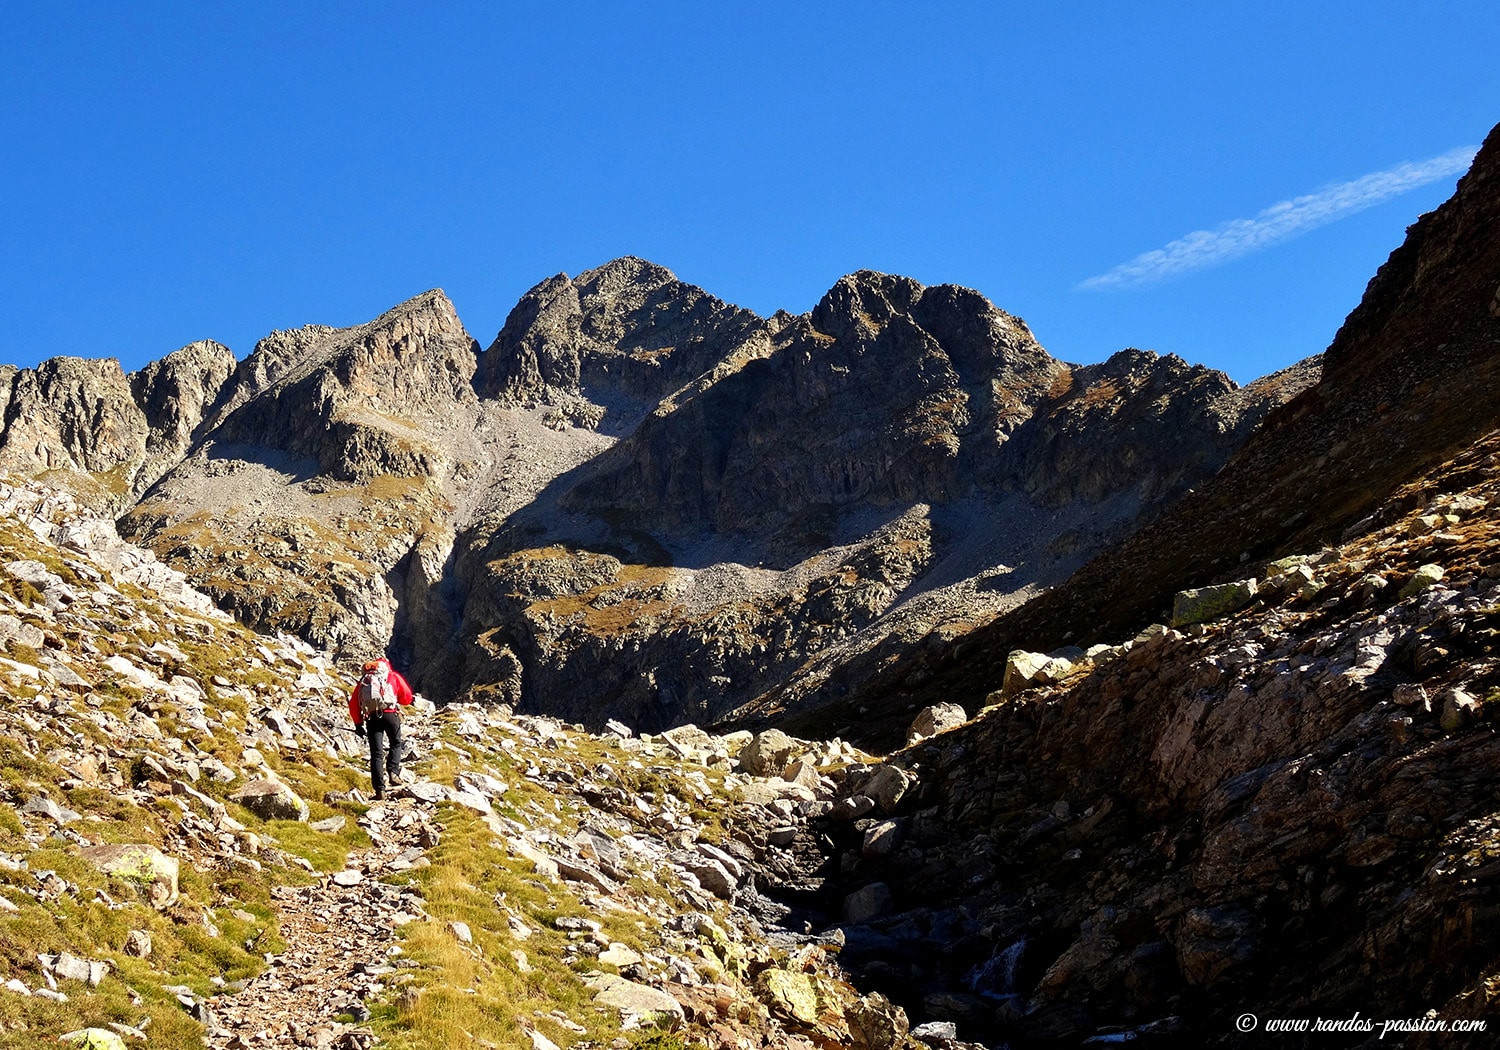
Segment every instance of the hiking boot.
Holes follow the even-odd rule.
[[[373,796],[375,800],[380,801],[384,800],[386,796],[385,790],[376,790]]]

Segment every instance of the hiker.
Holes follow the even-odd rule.
[[[409,705],[413,702],[413,693],[405,679],[392,669],[389,660],[381,658],[365,662],[360,679],[350,696],[349,710],[357,735],[368,738],[370,754],[372,784],[376,800],[384,799],[387,780],[394,785],[398,777],[403,749],[400,706]]]

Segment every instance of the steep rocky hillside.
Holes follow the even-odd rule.
[[[1500,741],[1495,718],[1500,696],[1500,430],[1395,492],[1345,543],[1282,559],[1220,589],[1178,596],[1176,628],[1158,624],[1112,644],[1048,655],[1014,651],[978,718],[892,756],[913,781],[894,811],[827,828],[845,855],[826,903],[865,920],[847,929],[843,964],[919,1016],[942,1015],[989,1044],[1071,1046],[1104,1032],[1149,1045],[1261,1045],[1267,1018],[1374,1019],[1374,1035],[1288,1037],[1288,1045],[1490,1046],[1494,1033],[1379,1037],[1383,1020],[1500,1020],[1500,936],[1491,920],[1500,891]],[[1235,1022],[1254,1014],[1253,1037]]]
[[[0,462],[117,514],[122,535],[149,546],[245,624],[356,657],[390,650],[434,697],[492,698],[596,725],[616,716],[648,729],[715,720],[760,697],[795,706],[849,659],[886,651],[940,625],[971,626],[1062,580],[1107,540],[1124,535],[1216,470],[1269,410],[1316,379],[1316,361],[1240,391],[1221,374],[1148,352],[1125,350],[1099,366],[1075,367],[1049,357],[1023,323],[971,291],[864,271],[842,279],[807,316],[760,318],[630,257],[577,276],[548,278],[525,296],[483,353],[441,291],[425,292],[362,326],[273,332],[241,363],[217,344],[194,344],[127,378],[113,362],[58,361],[4,375],[8,394]]]
[[[8,702],[0,709],[0,1046],[8,1050],[71,1042],[97,1048],[398,1047],[680,1047],[692,1044],[801,1050],[832,1043],[867,1050],[920,1050],[902,1011],[850,984],[836,961],[837,934],[809,929],[781,897],[805,893],[823,862],[807,815],[829,807],[852,772],[882,769],[846,744],[713,736],[690,727],[648,739],[616,724],[608,736],[494,707],[415,705],[407,720],[411,772],[387,801],[371,804],[360,742],[345,729],[348,679],[325,652],[247,632],[148,553],[120,542],[107,520],[40,486],[0,484],[0,668]],[[953,1033],[940,1027],[916,1033],[949,1050]]]

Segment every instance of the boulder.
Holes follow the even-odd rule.
[[[913,778],[907,773],[896,766],[888,765],[880,765],[862,786],[862,793],[872,799],[877,807],[883,812],[889,813],[893,810],[913,782]]]
[[[64,824],[79,820],[81,816],[78,812],[61,806],[51,800],[41,796],[36,796],[24,803],[18,810],[21,814],[44,817],[57,823]]]
[[[1009,697],[1035,683],[1036,677],[1050,658],[1044,654],[1014,649],[1007,657],[1000,693],[1002,697]]]
[[[1440,581],[1444,578],[1445,572],[1443,568],[1435,564],[1424,564],[1417,569],[1398,593],[1398,600],[1402,600],[1421,593]]]
[[[1441,695],[1442,706],[1439,725],[1447,732],[1456,732],[1472,724],[1480,710],[1480,701],[1461,687],[1453,687],[1444,691]]]
[[[967,715],[962,706],[954,703],[941,703],[924,708],[919,712],[907,732],[907,741],[908,745],[961,725],[967,721]]]
[[[740,769],[751,775],[765,777],[775,777],[780,775],[798,748],[796,742],[786,734],[778,730],[772,729],[756,734],[739,753]]]
[[[596,977],[586,978],[585,983],[594,993],[594,1003],[615,1008],[628,1020],[633,1020],[638,1025],[657,1025],[671,1029],[679,1028],[685,1020],[685,1013],[681,1004],[666,992],[613,975],[603,974]]]
[[[0,614],[0,647],[8,647],[14,642],[34,649],[43,646],[45,637],[41,629],[25,622],[10,614]]]
[[[725,866],[717,860],[698,853],[690,854],[684,853],[673,857],[681,868],[693,875],[702,887],[722,899],[728,900],[732,897],[737,887],[735,880]]]
[[[1177,627],[1220,620],[1246,607],[1254,601],[1258,592],[1257,580],[1248,579],[1217,585],[1181,591],[1174,596],[1171,626]]]
[[[866,830],[862,841],[861,854],[868,859],[878,859],[886,857],[893,853],[899,844],[901,836],[901,823],[895,820],[888,820],[873,825]]]
[[[893,898],[892,892],[889,886],[881,882],[875,882],[868,885],[848,895],[843,902],[843,915],[845,920],[852,923],[864,923],[880,916],[889,911]]]
[[[167,856],[155,847],[147,844],[106,844],[82,848],[81,853],[82,858],[102,872],[131,886],[157,909],[168,907],[178,899],[178,860]]]
[[[783,779],[806,788],[816,793],[821,784],[820,775],[814,763],[806,759],[795,759],[788,763],[782,773]]]
[[[904,1011],[879,993],[871,993],[850,1005],[844,1012],[854,1050],[898,1050],[907,1044],[909,1021]]]
[[[278,781],[262,778],[258,778],[248,782],[230,797],[232,801],[238,803],[263,820],[286,820],[307,821],[310,807],[290,787]]]
[[[815,1025],[819,1018],[819,999],[816,985],[811,977],[804,973],[774,968],[762,971],[757,980],[757,989],[772,1011],[805,1025]]]
[[[840,800],[834,804],[826,816],[832,821],[845,822],[853,821],[870,813],[875,807],[875,801],[867,795],[858,794]]]

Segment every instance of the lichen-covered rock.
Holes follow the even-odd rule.
[[[1398,593],[1398,599],[1405,599],[1421,593],[1430,587],[1443,580],[1446,571],[1440,565],[1429,563],[1418,567]]]
[[[85,847],[81,850],[82,858],[104,873],[130,886],[154,907],[161,909],[175,903],[179,894],[178,883],[179,861],[148,844],[105,844]]]
[[[1177,627],[1210,622],[1224,618],[1246,607],[1257,598],[1258,584],[1254,578],[1229,583],[1185,590],[1177,593],[1173,599],[1172,626]]]

